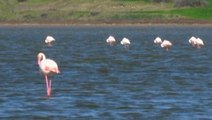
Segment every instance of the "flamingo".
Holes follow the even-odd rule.
[[[45,77],[46,84],[46,88],[47,96],[50,96],[51,94],[51,80],[48,80],[48,75],[51,75],[60,73],[59,69],[57,64],[54,60],[46,58],[45,54],[43,53],[38,53],[37,57],[37,61],[41,72]]]
[[[155,44],[161,44],[162,43],[162,39],[160,37],[156,37],[154,41]]]
[[[196,44],[196,40],[197,38],[193,36],[188,40],[190,44],[191,44],[194,48]]]
[[[47,36],[45,40],[45,43],[49,45],[51,45],[51,43],[55,41],[55,40],[56,39],[51,36]]]
[[[114,37],[113,36],[109,36],[106,40],[107,43],[111,46],[113,46],[116,41]]]
[[[170,41],[166,40],[165,40],[161,43],[161,47],[166,49],[167,51],[172,47],[172,43]]]
[[[130,43],[131,44],[130,40],[124,37],[120,43],[125,46],[125,48],[129,47]]]
[[[197,38],[193,36],[187,41],[193,46],[194,45]]]
[[[189,40],[189,42],[193,47],[200,48],[205,45],[204,44],[204,43],[202,39],[198,38],[196,38],[192,36]]]
[[[198,38],[196,40],[196,47],[198,48],[202,48],[200,47],[204,46],[204,43],[202,39]]]

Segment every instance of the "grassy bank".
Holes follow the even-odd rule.
[[[98,0],[27,0],[23,2],[18,2],[18,0],[0,0],[0,22],[59,22],[76,21],[74,22],[81,21],[120,21],[118,20],[127,21],[161,21],[174,20],[172,21],[183,20],[192,20],[196,21],[201,20],[212,22],[212,0],[209,0],[208,7],[196,8],[175,8],[173,3],[154,3],[149,0],[104,0],[106,1]]]

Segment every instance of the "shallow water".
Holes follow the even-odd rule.
[[[212,119],[212,73],[212,53],[212,27],[200,26],[97,26],[5,26],[1,26],[0,31],[0,106],[0,119],[111,119],[170,119],[174,120],[185,119]],[[51,97],[46,97],[44,77],[39,73],[36,59],[37,53],[43,51],[47,57],[55,60],[58,64],[60,68],[61,74],[53,76],[53,88]],[[170,51],[166,51],[158,46],[153,44],[153,41],[156,36],[172,41],[174,45]],[[192,35],[202,38],[206,45],[200,49],[193,48],[189,45],[188,40]],[[44,40],[47,35],[55,36],[56,42],[50,47],[44,44]],[[120,41],[124,36],[131,40],[131,46],[127,49],[120,45]],[[113,46],[107,45],[105,41],[109,35],[113,35],[118,42]]]

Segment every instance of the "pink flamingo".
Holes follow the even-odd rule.
[[[131,43],[130,40],[124,37],[120,43],[122,44],[120,45],[124,45],[125,48],[128,48]]]
[[[193,36],[188,40],[190,44],[194,47],[196,46],[196,42],[197,38]]]
[[[196,38],[192,36],[189,40],[189,42],[193,47],[200,48],[204,46],[204,43],[202,39],[198,38]]]
[[[51,75],[60,73],[57,63],[53,60],[46,58],[46,57],[44,53],[38,53],[37,57],[37,61],[42,74],[45,76],[46,84],[47,97],[48,96],[52,95],[51,94],[51,80],[48,80],[48,75]]]
[[[161,44],[162,43],[162,39],[160,37],[156,37],[154,41],[155,44]]]
[[[161,43],[161,47],[166,49],[167,51],[172,47],[172,43],[170,41],[166,40],[165,40]]]
[[[109,36],[106,40],[107,43],[111,46],[113,46],[114,45],[116,41],[114,37],[113,36]]]
[[[45,43],[49,46],[50,46],[53,44],[51,43],[56,41],[54,37],[53,39],[53,37],[48,35],[45,40]]]

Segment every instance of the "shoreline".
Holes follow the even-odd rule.
[[[154,25],[152,26],[163,25],[182,25],[201,26],[212,26],[212,21],[206,20],[192,20],[182,19],[178,19],[176,20],[76,20],[58,21],[47,21],[49,20],[41,21],[0,21],[0,26],[145,26],[150,25],[148,26]]]

